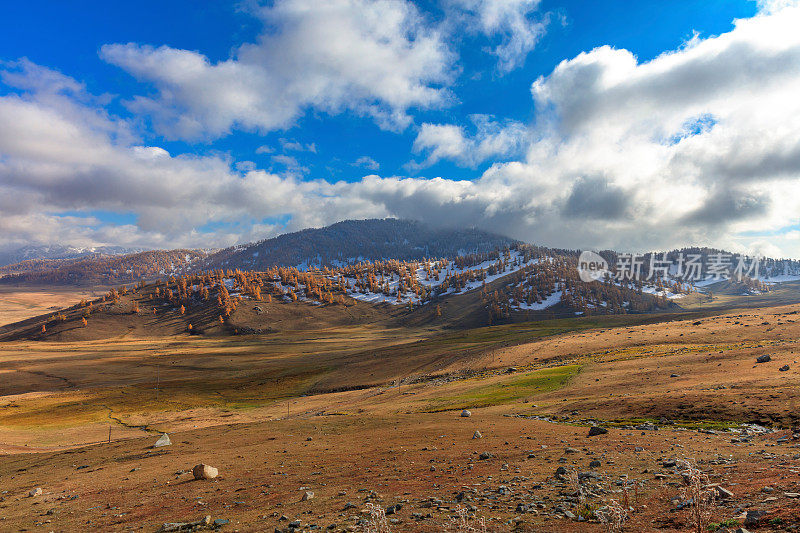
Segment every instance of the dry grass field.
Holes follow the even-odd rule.
[[[688,510],[675,510],[682,477],[667,460],[685,457],[697,462],[710,477],[734,494],[710,507],[710,521],[744,524],[747,510],[768,510],[749,530],[779,530],[800,520],[794,494],[800,491],[800,455],[790,429],[797,423],[800,370],[797,361],[800,305],[685,314],[603,317],[535,322],[464,330],[360,324],[242,336],[140,336],[124,332],[114,338],[74,341],[23,340],[0,345],[0,470],[0,531],[158,530],[162,523],[212,518],[231,521],[223,528],[241,531],[285,530],[291,520],[337,531],[364,530],[366,503],[403,506],[389,517],[391,531],[442,531],[459,508],[487,520],[488,531],[604,531],[592,511],[615,500],[629,499],[627,531],[684,531],[692,527]],[[190,468],[200,461],[220,468],[221,476],[213,481],[191,481]],[[759,423],[777,431],[746,437],[738,433],[745,423]],[[579,484],[554,474],[559,465],[583,475]],[[155,450],[150,447],[161,432],[169,432],[173,445]],[[587,438],[588,426],[598,423],[608,428],[608,434]],[[26,497],[33,487],[43,488],[43,496]],[[299,501],[305,491],[315,492],[313,500]],[[770,362],[755,363],[760,355],[770,355]],[[469,418],[459,417],[461,409],[472,410]]]
[[[60,309],[73,305],[78,301],[84,298],[93,298],[105,291],[84,288],[68,287],[63,288],[47,287],[29,287],[0,286],[0,326],[20,321],[47,313],[51,313]]]

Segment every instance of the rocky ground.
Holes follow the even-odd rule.
[[[483,519],[487,531],[606,531],[597,514],[614,506],[626,515],[624,531],[689,531],[694,527],[680,460],[687,459],[709,478],[702,483],[715,497],[707,504],[710,524],[724,524],[728,531],[797,531],[800,527],[800,443],[790,432],[747,426],[730,430],[688,429],[671,424],[610,427],[606,433],[590,436],[590,426],[550,422],[507,413],[507,408],[474,409],[468,418],[456,412],[400,415],[388,418],[351,415],[309,417],[254,424],[240,424],[172,434],[170,446],[153,448],[156,439],[136,439],[47,454],[16,454],[0,459],[0,531],[147,531],[214,528],[231,531],[368,531],[370,504],[383,511],[390,531],[456,531],[459,514],[476,525]],[[191,469],[202,462],[218,469],[218,477],[196,481]]]

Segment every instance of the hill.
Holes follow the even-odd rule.
[[[454,229],[434,228],[415,221],[388,219],[343,221],[324,228],[308,229],[253,243],[240,245],[209,253],[202,250],[159,250],[126,254],[105,253],[100,249],[92,251],[53,247],[50,254],[30,252],[33,257],[0,267],[0,282],[8,284],[107,285],[136,282],[140,280],[215,269],[266,270],[273,267],[297,267],[304,270],[310,266],[339,266],[365,260],[374,261],[387,259],[418,260],[428,257],[451,258],[470,253],[484,253],[515,244],[515,240],[474,229]]]
[[[0,267],[31,260],[52,259],[75,259],[92,256],[102,256],[125,255],[144,251],[144,249],[118,246],[80,247],[56,244],[48,245],[29,245],[7,250],[0,251]]]
[[[33,259],[10,265],[0,267],[0,283],[7,284],[46,285],[107,286],[172,275],[179,275],[193,270],[207,254],[203,251],[191,250],[174,250],[166,251],[156,250],[125,255],[113,256],[98,254],[76,258],[58,259]]]
[[[254,243],[228,248],[211,255],[206,263],[209,268],[237,268],[245,270],[265,270],[274,266],[295,266],[302,269],[312,266],[338,266],[360,261],[372,261],[388,259],[405,260],[419,260],[425,258],[453,258],[460,255],[488,252],[515,244],[513,239],[472,228],[462,229],[432,227],[418,221],[391,219],[372,219],[368,220],[347,220],[323,228],[303,230]]]

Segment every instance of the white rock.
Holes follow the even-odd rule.
[[[153,444],[153,448],[159,448],[157,447],[167,446],[171,445],[171,441],[168,435],[168,434],[165,433],[161,435],[161,437]]]
[[[29,497],[36,497],[42,495],[43,491],[41,488],[37,487],[29,491]]]
[[[218,469],[208,465],[204,464],[199,464],[192,468],[193,477],[198,480],[205,479],[215,479],[218,475]]]
[[[469,417],[471,416],[471,412],[468,410],[464,409],[461,413],[460,417]]]

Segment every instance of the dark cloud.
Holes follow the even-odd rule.
[[[577,180],[573,186],[571,193],[567,199],[562,210],[563,216],[584,219],[598,219],[610,221],[614,221],[628,217],[631,200],[624,190],[619,187],[609,184],[608,180],[602,177],[585,177]]]

